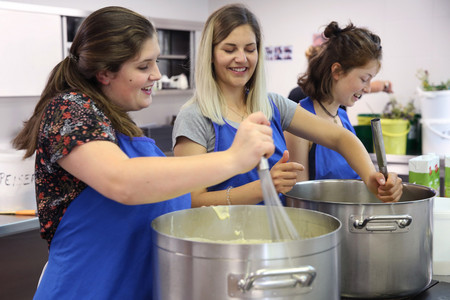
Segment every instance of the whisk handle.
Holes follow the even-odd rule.
[[[268,158],[262,157],[260,162],[258,166],[258,170],[269,170],[269,164],[267,159]]]

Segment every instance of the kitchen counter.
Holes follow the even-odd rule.
[[[0,298],[5,299],[25,300],[32,299],[42,270],[48,258],[48,251],[47,242],[40,237],[39,222],[37,217],[29,216],[20,216],[0,215],[0,288],[1,294]]]
[[[386,154],[387,167],[389,172],[394,172],[400,175],[409,175],[409,166],[408,164],[410,159],[411,159],[417,156],[407,155],[400,155]],[[375,153],[370,153],[370,156],[374,164],[377,166],[377,162],[376,155]]]
[[[2,215],[0,218],[0,237],[16,234],[23,232],[30,231],[34,229],[39,229],[39,222],[37,217],[29,216],[18,216]]]
[[[402,155],[386,154],[386,156],[388,171],[397,173],[400,175],[409,175],[409,160],[415,157],[420,156],[418,155]],[[445,174],[444,162],[444,158],[441,157],[440,162],[440,177],[443,178]],[[375,153],[370,153],[370,157],[376,166],[377,161]]]
[[[436,280],[440,281],[441,282],[445,282],[450,283],[450,275],[433,275],[433,279]]]

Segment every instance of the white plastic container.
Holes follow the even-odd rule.
[[[450,198],[444,198],[436,197],[434,200],[434,215],[433,250],[433,275],[450,275],[450,240],[448,234],[450,227]]]
[[[23,160],[24,151],[19,151],[2,147],[0,147],[0,211],[12,211],[30,209],[36,210],[35,183],[35,177],[34,173],[35,165],[35,155],[25,160]]]
[[[424,119],[449,119],[450,105],[450,90],[436,91],[424,91],[419,88],[417,90],[419,95],[420,103],[421,117]]]
[[[444,171],[444,196],[450,198],[450,154],[446,154],[444,160],[444,166],[441,166],[445,168]]]
[[[447,114],[447,119],[422,119],[422,153],[434,153],[438,154],[442,157],[446,154],[450,153],[450,109],[446,112]]]

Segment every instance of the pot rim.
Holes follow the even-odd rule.
[[[413,203],[427,202],[435,198],[437,193],[435,189],[425,186],[412,183],[402,183],[404,191],[405,193],[405,189],[412,188],[420,189],[430,193],[432,196],[421,199],[405,200],[401,200],[397,202],[382,202],[380,199],[380,202],[359,203],[357,202],[345,202],[329,200],[311,199],[306,198],[292,195],[292,191],[282,194],[289,198],[304,201],[318,203],[325,203],[343,205],[350,206],[359,205],[370,206],[407,205]],[[320,180],[313,180],[307,181],[297,182],[295,186],[307,185],[316,184],[326,183],[353,182],[359,182],[363,183],[363,181],[359,179],[322,179]]]
[[[307,214],[321,216],[334,223],[335,228],[329,232],[314,237],[297,240],[281,242],[261,243],[250,244],[228,243],[192,240],[187,237],[180,237],[162,232],[155,228],[157,223],[163,218],[169,218],[183,211],[178,211],[169,213],[156,218],[151,225],[154,246],[169,252],[174,252],[180,255],[185,255],[195,257],[233,259],[268,259],[267,253],[271,254],[269,259],[280,259],[305,257],[330,250],[339,246],[341,242],[341,232],[343,225],[338,218],[326,213],[305,209],[293,207],[283,207],[288,210],[299,210]],[[238,207],[255,207],[258,209],[266,209],[262,205],[239,205]],[[209,209],[211,207],[202,207],[200,208],[192,208],[187,210]],[[301,252],[297,251],[301,246]]]

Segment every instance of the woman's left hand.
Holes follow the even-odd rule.
[[[277,192],[280,193],[286,193],[290,191],[297,182],[297,177],[298,173],[304,170],[304,166],[296,162],[289,162],[289,151],[285,150],[281,159],[274,165],[270,171],[273,183]]]
[[[376,81],[372,81],[370,85],[371,89],[371,93],[382,92],[389,93],[393,93],[393,89],[392,84],[390,81],[386,80],[378,80]]]
[[[396,173],[389,173],[386,181],[384,175],[378,172],[375,172],[371,174],[368,185],[369,190],[375,194],[377,198],[386,203],[391,202],[397,202],[400,198],[402,194],[403,190],[402,179],[398,177]]]

